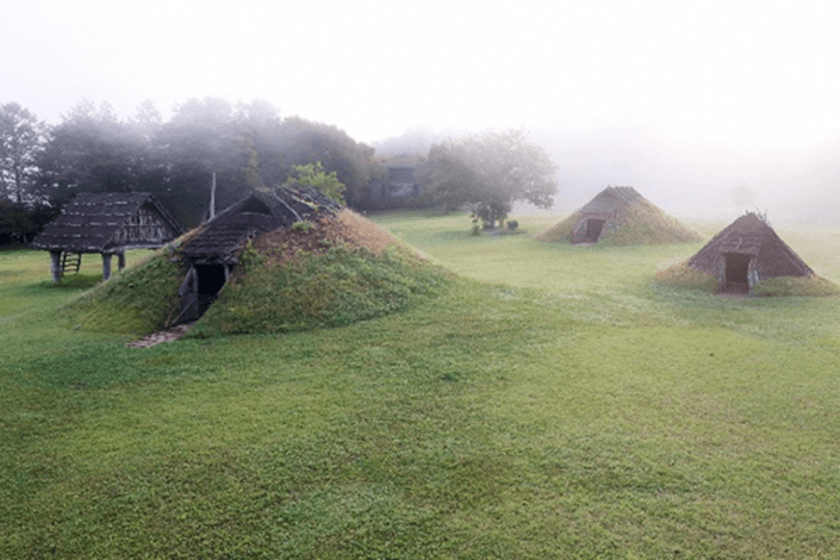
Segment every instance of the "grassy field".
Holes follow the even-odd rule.
[[[126,348],[131,334],[93,333],[62,322],[54,310],[96,283],[99,262],[91,258],[79,277],[58,288],[50,283],[46,254],[24,251],[0,253],[0,426],[0,558],[840,558],[840,298],[719,298],[703,292],[652,284],[656,269],[689,258],[703,243],[652,247],[584,248],[536,242],[531,238],[558,219],[518,216],[522,234],[472,237],[468,216],[377,215],[376,222],[460,276],[449,290],[421,307],[344,327],[286,334],[181,340],[145,349]],[[776,224],[777,231],[821,276],[840,281],[840,230]],[[727,224],[688,224],[708,236]]]

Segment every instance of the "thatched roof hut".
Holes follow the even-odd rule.
[[[337,213],[342,206],[314,189],[295,190],[282,188],[271,192],[255,192],[229,207],[204,225],[202,230],[184,249],[184,254],[189,270],[180,290],[181,304],[180,321],[190,320],[200,317],[214,300],[218,293],[227,281],[238,260],[244,242],[260,234],[292,226],[297,222],[310,220],[320,213]]]
[[[103,258],[103,275],[106,280],[110,275],[110,260],[112,255],[118,255],[120,270],[124,265],[124,252],[129,249],[148,248],[157,248],[170,241],[182,233],[183,229],[150,193],[79,193],[72,201],[65,205],[59,217],[49,224],[31,243],[31,247],[51,251],[53,281],[57,282],[68,266],[74,266],[77,272],[81,261],[81,255],[85,253],[100,253]]]
[[[537,236],[539,241],[560,242],[565,241],[574,244],[589,244],[603,242],[614,245],[658,244],[700,241],[700,236],[687,228],[674,218],[667,215],[630,186],[608,186],[583,207],[564,220]]]
[[[760,280],[782,276],[801,277],[814,275],[812,269],[780,238],[766,220],[756,213],[748,212],[721,231],[688,261],[688,265],[718,278],[718,291],[734,291],[749,292]]]
[[[615,219],[619,209],[644,199],[632,186],[608,186],[580,210],[582,214],[573,230],[571,240],[573,244],[585,242],[597,242],[603,233],[608,222],[612,223]]]

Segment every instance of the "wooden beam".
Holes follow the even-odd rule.
[[[51,269],[52,279],[53,283],[59,283],[61,276],[61,251],[50,250],[50,254],[51,264]]]
[[[108,253],[102,253],[103,267],[103,280],[109,279],[111,272],[111,262],[112,254]]]

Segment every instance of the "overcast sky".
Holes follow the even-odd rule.
[[[233,102],[264,97],[282,112],[338,126],[357,140],[372,142],[423,125],[438,129],[555,128],[586,132],[614,126],[634,127],[677,140],[708,142],[735,149],[809,149],[840,136],[840,8],[832,1],[634,0],[426,0],[413,2],[376,0],[120,0],[1,0],[4,24],[0,36],[0,103],[15,101],[52,123],[82,99],[109,102],[122,117],[130,116],[143,99],[152,99],[166,118],[175,104],[193,97],[217,96]]]

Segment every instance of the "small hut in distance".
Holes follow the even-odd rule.
[[[386,170],[387,174],[385,179],[381,181],[375,181],[371,184],[370,199],[379,201],[397,199],[403,200],[415,198],[420,196],[424,193],[422,187],[416,176],[414,165],[389,165]]]
[[[718,292],[737,292],[748,293],[761,280],[782,276],[797,277],[813,276],[813,271],[776,233],[764,218],[753,212],[747,212],[717,234],[688,261],[688,266],[704,272],[718,279]]]
[[[614,218],[618,209],[644,199],[632,186],[609,186],[582,208],[582,215],[572,231],[571,244],[584,243],[596,243],[602,235],[606,223]]]
[[[694,242],[701,241],[701,237],[648,201],[637,190],[630,186],[608,186],[584,206],[570,216],[537,236],[536,240],[550,242],[569,242],[573,245],[590,245],[595,243],[619,246]]]
[[[100,253],[103,260],[103,279],[109,279],[111,272],[111,258],[117,254],[119,270],[125,267],[125,251],[130,249],[157,248],[172,240],[183,232],[183,228],[176,222],[165,208],[149,193],[80,193],[63,208],[61,214],[40,233],[31,243],[32,248],[50,251],[52,280],[57,283],[68,268],[72,267],[78,273],[83,253]]]

